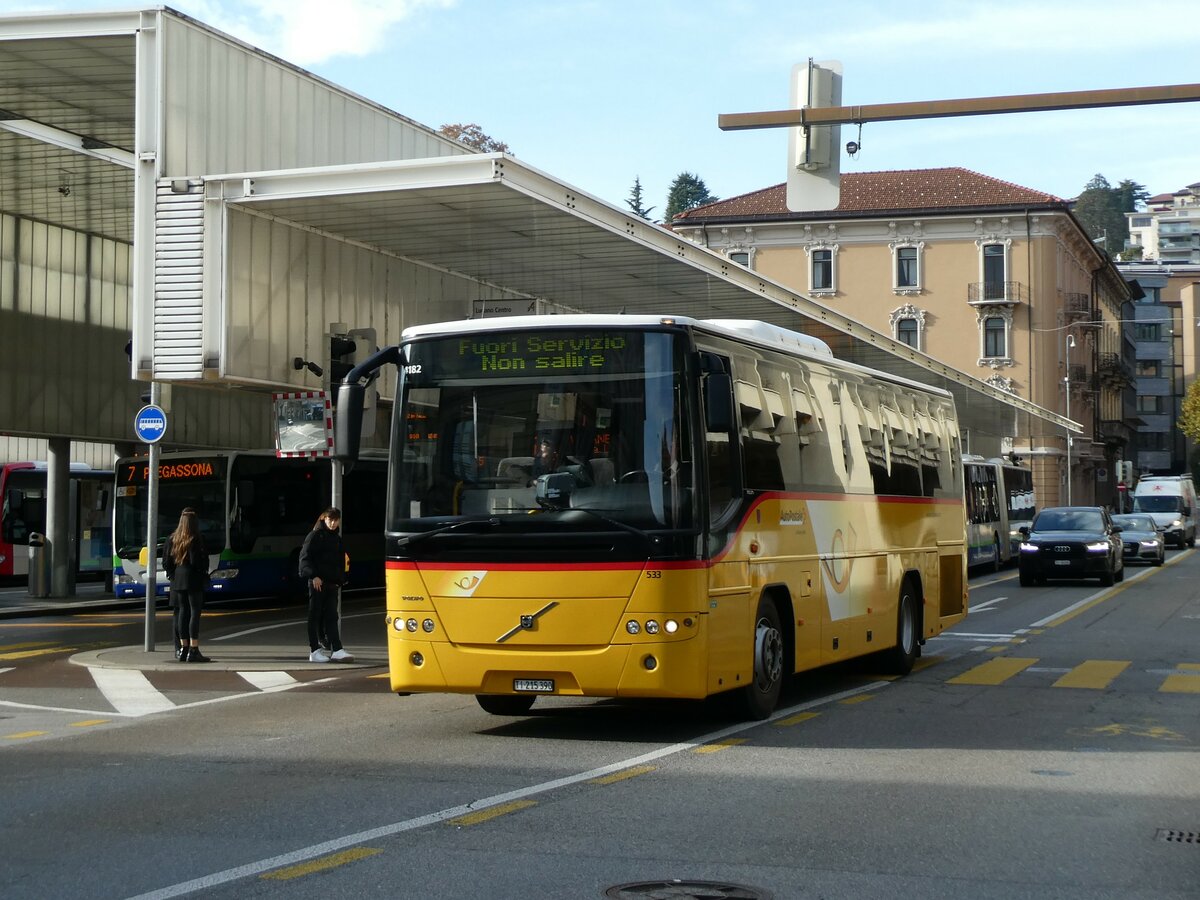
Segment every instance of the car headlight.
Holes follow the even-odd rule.
[[[1020,552],[1025,553],[1035,553],[1039,551],[1039,547],[1033,543],[1023,542],[1020,545]]]
[[[1177,519],[1171,522],[1170,527],[1177,528],[1182,527],[1183,523],[1181,519]]]
[[[1141,548],[1151,548],[1149,549],[1157,548],[1158,544],[1157,540],[1146,540],[1140,542]]]
[[[1093,542],[1086,545],[1088,552],[1102,553],[1107,552],[1111,549],[1109,543],[1105,541],[1096,541],[1098,542]]]

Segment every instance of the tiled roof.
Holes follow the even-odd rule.
[[[695,208],[675,217],[674,222],[690,222],[710,219],[787,218],[926,210],[972,209],[985,207],[1056,206],[1066,205],[1068,201],[1053,195],[1020,186],[958,167],[843,174],[840,180],[840,202],[836,210],[789,211],[786,205],[786,184],[781,184]]]

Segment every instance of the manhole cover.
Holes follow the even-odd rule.
[[[772,895],[766,891],[746,886],[722,882],[670,879],[666,880],[630,883],[614,886],[606,890],[605,896],[619,900],[772,900]]]

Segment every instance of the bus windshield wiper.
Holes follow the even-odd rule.
[[[465,519],[461,520],[423,532],[414,533],[397,540],[398,546],[411,545],[432,537],[462,528],[469,525],[487,524],[490,528],[500,524],[499,518],[494,516],[489,517]]]
[[[584,512],[606,523],[639,536],[643,539],[652,547],[657,547],[661,542],[660,536],[651,534],[645,530],[606,515],[592,508],[579,506],[575,507],[553,508],[563,512]]]

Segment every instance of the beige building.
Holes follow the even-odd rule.
[[[1032,465],[1040,505],[1116,502],[1116,461],[1125,458],[1132,441],[1132,344],[1122,336],[1132,289],[1072,216],[1066,200],[959,168],[843,174],[839,207],[831,211],[789,212],[783,184],[690,210],[672,221],[674,231],[745,265],[936,359],[1078,422],[1083,427],[1068,447],[1066,433],[1012,434],[1011,451]]]

